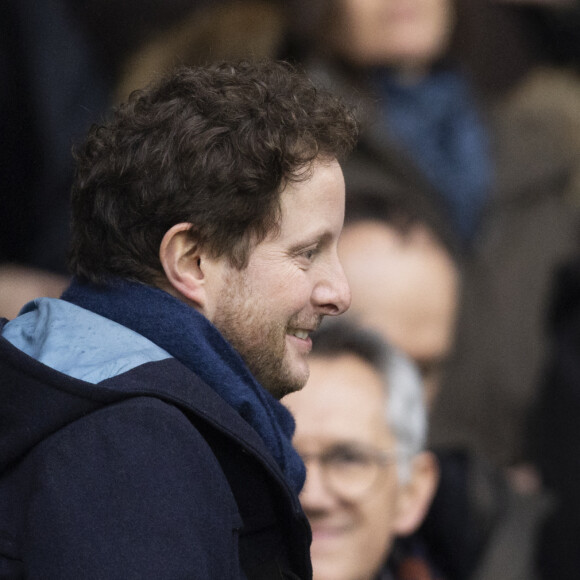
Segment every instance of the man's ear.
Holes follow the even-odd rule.
[[[401,536],[409,535],[420,526],[428,511],[437,488],[439,481],[439,470],[437,460],[433,453],[425,451],[415,456],[412,461],[410,479],[399,492],[394,528],[395,534]]]
[[[166,232],[160,245],[159,255],[169,286],[168,291],[180,298],[189,300],[196,308],[203,310],[206,301],[205,276],[201,265],[202,253],[194,236],[190,232],[192,225],[188,223],[180,223],[175,225]]]

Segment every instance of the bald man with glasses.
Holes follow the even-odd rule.
[[[395,539],[409,536],[420,525],[432,500],[438,477],[436,462],[431,453],[424,451],[427,423],[421,381],[415,366],[373,332],[355,325],[352,321],[341,320],[323,326],[313,338],[313,349],[310,360],[310,377],[304,389],[283,399],[296,418],[295,446],[307,466],[307,478],[300,499],[313,531],[311,554],[315,580],[399,580],[411,577],[423,580],[440,578],[430,565],[422,546]]]

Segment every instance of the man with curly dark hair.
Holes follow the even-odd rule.
[[[326,315],[338,315],[349,307],[350,291],[336,252],[344,215],[344,183],[339,161],[352,149],[358,129],[352,113],[330,94],[319,90],[287,64],[268,62],[181,69],[134,95],[101,126],[92,127],[86,142],[75,151],[77,174],[73,190],[71,269],[75,279],[60,300],[41,298],[25,306],[17,318],[0,326],[0,576],[36,578],[159,578],[240,579],[310,578],[309,528],[296,497],[304,482],[304,466],[291,445],[294,420],[277,399],[302,387],[308,378],[309,335]]]

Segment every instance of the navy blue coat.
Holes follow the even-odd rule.
[[[0,337],[0,578],[93,579],[193,578],[197,579],[310,578],[309,546],[311,534],[298,500],[258,434],[220,396],[174,358],[145,364],[95,385],[69,377],[40,364]]]

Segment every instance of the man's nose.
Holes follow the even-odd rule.
[[[336,501],[334,495],[327,485],[325,480],[323,471],[319,464],[315,462],[311,462],[307,467],[307,475],[304,487],[300,495],[300,500],[303,508],[306,513],[311,512],[317,512],[329,510],[335,505]]]
[[[314,290],[314,299],[323,312],[323,314],[330,315],[338,315],[343,313],[349,308],[351,301],[351,293],[349,284],[341,264],[337,258],[336,258],[320,281],[317,284]]]

